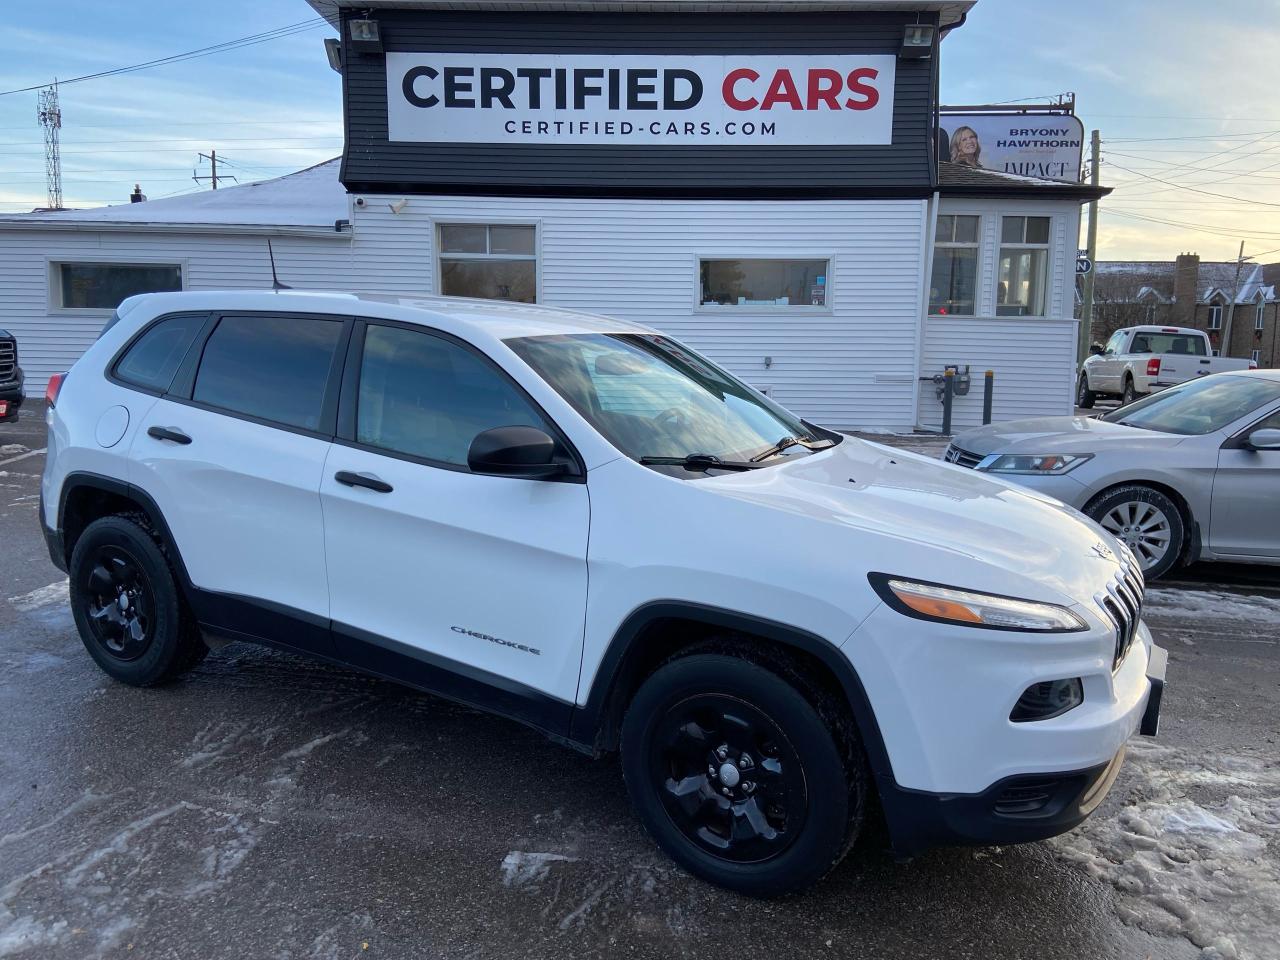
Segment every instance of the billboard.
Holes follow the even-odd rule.
[[[1081,120],[1069,114],[944,114],[940,117],[939,158],[966,165],[1011,174],[1076,182],[1080,180],[1084,132]]]
[[[887,55],[726,56],[501,54],[391,52],[386,55],[389,140],[402,142],[745,146],[891,145],[896,57]]]

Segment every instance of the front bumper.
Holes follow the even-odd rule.
[[[0,422],[9,422],[18,419],[18,412],[24,401],[25,397],[21,372],[19,369],[17,379],[0,383],[0,405],[5,406],[5,412],[0,415]]]

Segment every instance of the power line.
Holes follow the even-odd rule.
[[[1104,207],[1103,214],[1119,216],[1131,219],[1185,228],[1220,236],[1237,238],[1243,235],[1252,238],[1271,238],[1280,237],[1280,233],[1261,231],[1244,230],[1225,225],[1210,225],[1152,217]]]
[[[1272,207],[1280,207],[1280,203],[1258,200],[1251,200],[1199,189],[1194,187],[1166,180],[1136,171],[1112,162],[1111,166],[1126,172],[1134,174],[1144,179],[1163,184],[1176,189],[1232,201]]]
[[[1280,129],[1275,130],[1247,132],[1227,134],[1194,135],[1167,137],[1136,138],[1126,137],[1108,137],[1105,143],[1122,143],[1157,142],[1195,140],[1224,140],[1238,137],[1255,136],[1262,134],[1270,135],[1280,133]]]
[[[326,19],[317,17],[233,40],[165,57],[59,81],[60,85],[64,85],[129,73],[224,52],[301,33],[327,23]],[[48,84],[38,84],[30,86],[0,92],[0,96],[39,90]]]

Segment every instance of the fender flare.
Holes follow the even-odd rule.
[[[632,611],[618,628],[601,658],[586,701],[575,710],[572,728],[572,739],[585,743],[595,743],[609,720],[610,701],[617,683],[626,676],[628,660],[643,632],[657,620],[682,619],[757,636],[812,656],[824,665],[837,679],[853,714],[873,774],[882,794],[897,789],[887,751],[874,711],[856,669],[836,645],[816,634],[791,625],[722,608],[689,601],[662,600],[644,604]]]

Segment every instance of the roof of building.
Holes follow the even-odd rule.
[[[1175,261],[1100,261],[1095,264],[1095,300],[1110,302],[1129,302],[1151,300],[1161,303],[1175,302]],[[1229,303],[1237,282],[1235,261],[1218,262],[1202,260],[1199,264],[1196,292],[1197,303],[1206,303],[1215,298]],[[1253,303],[1260,294],[1265,300],[1272,301],[1278,296],[1275,281],[1268,282],[1268,272],[1274,277],[1280,274],[1277,265],[1245,264],[1239,275],[1239,290],[1236,303]]]
[[[137,227],[295,231],[335,231],[335,221],[348,217],[347,192],[338,179],[339,159],[333,159],[288,175],[264,181],[139,202],[84,209],[0,215],[0,229],[15,227],[67,229],[125,229]]]
[[[340,8],[375,9],[406,9],[462,11],[556,12],[575,11],[633,13],[763,13],[917,11],[938,12],[940,25],[945,29],[959,25],[977,0],[307,0],[314,9],[331,22],[336,22]]]
[[[945,161],[939,163],[939,191],[946,196],[1027,196],[1072,199],[1083,201],[1098,199],[1110,193],[1111,188],[1070,181],[1035,178]]]

